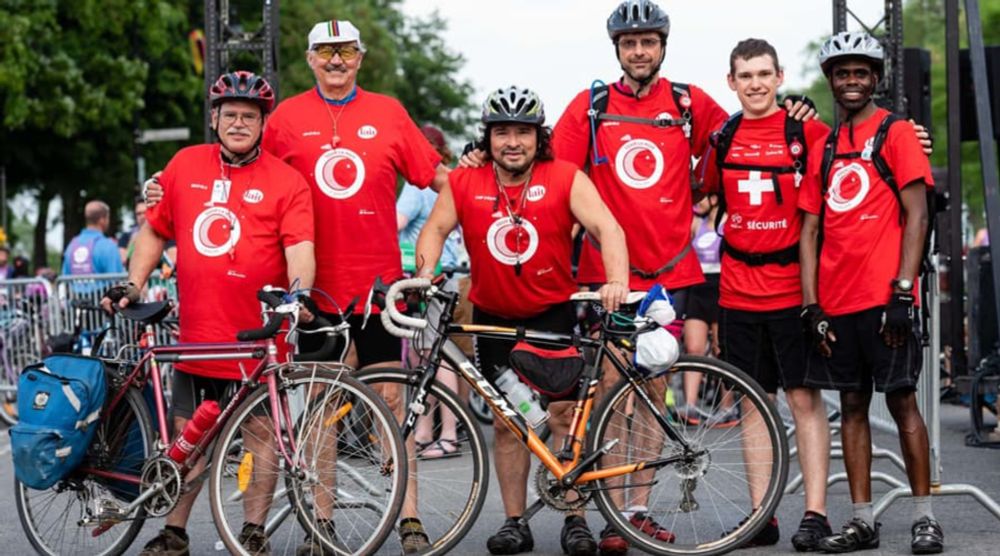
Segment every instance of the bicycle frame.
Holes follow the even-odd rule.
[[[524,331],[523,340],[563,347],[574,345],[574,341],[585,347],[597,350],[594,364],[586,367],[576,397],[572,420],[560,454],[554,454],[513,407],[504,393],[490,383],[481,372],[449,338],[454,334],[468,334],[488,339],[513,341],[519,338],[518,329],[485,325],[455,325],[451,321],[457,295],[444,293],[447,298],[439,326],[445,331],[435,341],[418,377],[417,389],[409,406],[420,411],[409,411],[401,428],[404,438],[410,434],[426,401],[429,386],[437,372],[439,359],[447,362],[487,403],[494,413],[564,486],[589,483],[595,481],[630,474],[643,469],[657,469],[698,455],[658,409],[640,385],[646,380],[613,350],[609,349],[610,340],[602,329],[598,338],[575,338],[571,335],[531,330]],[[583,444],[598,385],[602,376],[602,362],[606,359],[630,382],[668,437],[683,448],[678,455],[593,471],[589,470],[600,457],[614,446],[612,442],[593,453],[583,454]]]
[[[151,380],[154,391],[156,420],[160,439],[155,450],[162,453],[171,443],[166,414],[166,407],[159,364],[214,360],[258,360],[256,367],[249,375],[245,375],[240,386],[224,408],[216,422],[206,431],[180,467],[181,476],[185,476],[207,449],[240,404],[257,386],[262,375],[266,380],[273,418],[272,422],[277,440],[279,452],[288,464],[293,463],[291,454],[296,451],[291,414],[287,400],[278,396],[277,379],[272,371],[279,363],[277,357],[277,347],[273,338],[252,342],[180,344],[165,346],[156,346],[153,325],[146,325],[141,339],[149,348],[124,379],[122,384],[114,393],[107,412],[111,414],[132,386],[141,389]],[[109,471],[84,467],[81,471],[94,475],[137,484],[141,483],[140,477]],[[282,418],[285,423],[288,434],[287,441],[282,432]]]

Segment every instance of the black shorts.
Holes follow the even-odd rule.
[[[350,337],[355,346],[358,358],[358,368],[362,368],[379,363],[400,361],[402,357],[402,349],[401,340],[386,331],[382,324],[380,316],[376,314],[370,316],[364,330],[361,329],[363,315],[353,314],[348,317],[348,322],[351,326]],[[325,338],[323,334],[299,334],[298,344],[300,352],[312,352],[320,349]],[[320,312],[320,316],[332,322],[339,322],[339,316]],[[338,358],[343,349],[343,343],[339,341],[332,357]],[[302,327],[309,330],[309,324]]]
[[[705,274],[706,282],[688,288],[685,319],[691,319],[700,320],[709,324],[719,321],[719,287],[720,274]]]
[[[775,393],[779,386],[785,389],[808,386],[805,346],[799,307],[774,311],[758,312],[721,308],[719,312],[719,342],[721,359],[735,366],[752,377],[769,393]]]
[[[810,387],[847,391],[871,391],[873,383],[876,391],[886,393],[909,390],[915,390],[922,367],[922,349],[919,332],[919,323],[914,320],[912,333],[901,348],[890,348],[884,342],[879,331],[882,326],[883,307],[878,307],[854,313],[831,318],[831,328],[837,340],[831,345],[832,357],[826,359],[810,348],[807,360]]]
[[[573,303],[567,302],[555,305],[535,316],[522,319],[509,319],[490,314],[474,306],[472,320],[473,324],[477,324],[529,329],[557,333],[572,334],[577,324],[577,317]],[[512,340],[499,340],[476,337],[474,342],[477,368],[492,382],[499,374],[496,369],[509,367],[510,354],[516,343]],[[539,347],[550,348],[554,346],[543,345]]]
[[[228,401],[236,392],[240,384],[240,380],[233,380],[205,377],[187,373],[174,368],[171,384],[171,412],[173,416],[187,419],[191,418],[196,407],[206,400],[213,400],[219,403],[220,407],[224,408]]]

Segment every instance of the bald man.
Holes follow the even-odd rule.
[[[62,275],[74,275],[116,273],[125,272],[117,247],[117,243],[105,235],[110,224],[110,207],[102,201],[95,200],[87,203],[84,211],[86,227],[75,237],[71,240],[64,253],[62,269]]]

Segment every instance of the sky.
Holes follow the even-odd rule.
[[[451,51],[462,54],[467,62],[458,75],[475,85],[478,106],[489,90],[514,84],[531,88],[540,94],[552,125],[572,98],[597,78],[609,83],[622,75],[605,28],[607,18],[618,3],[613,0],[403,0],[403,12],[423,17],[436,9],[449,25],[443,36]],[[750,37],[766,39],[774,45],[786,72],[786,86],[800,87],[809,83],[819,72],[805,74],[802,69],[816,67],[815,58],[806,54],[807,44],[832,33],[832,0],[661,0],[659,4],[671,18],[671,31],[661,74],[675,81],[691,83],[703,88],[728,111],[738,110],[738,102],[726,83],[729,53],[738,41]],[[853,0],[847,5],[867,26],[879,23],[885,3],[875,0]],[[849,30],[859,27],[849,19]]]

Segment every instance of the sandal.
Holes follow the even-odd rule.
[[[442,459],[461,456],[458,450],[458,443],[454,440],[441,438],[427,445],[425,448],[418,451],[417,458],[425,460],[438,459]]]

